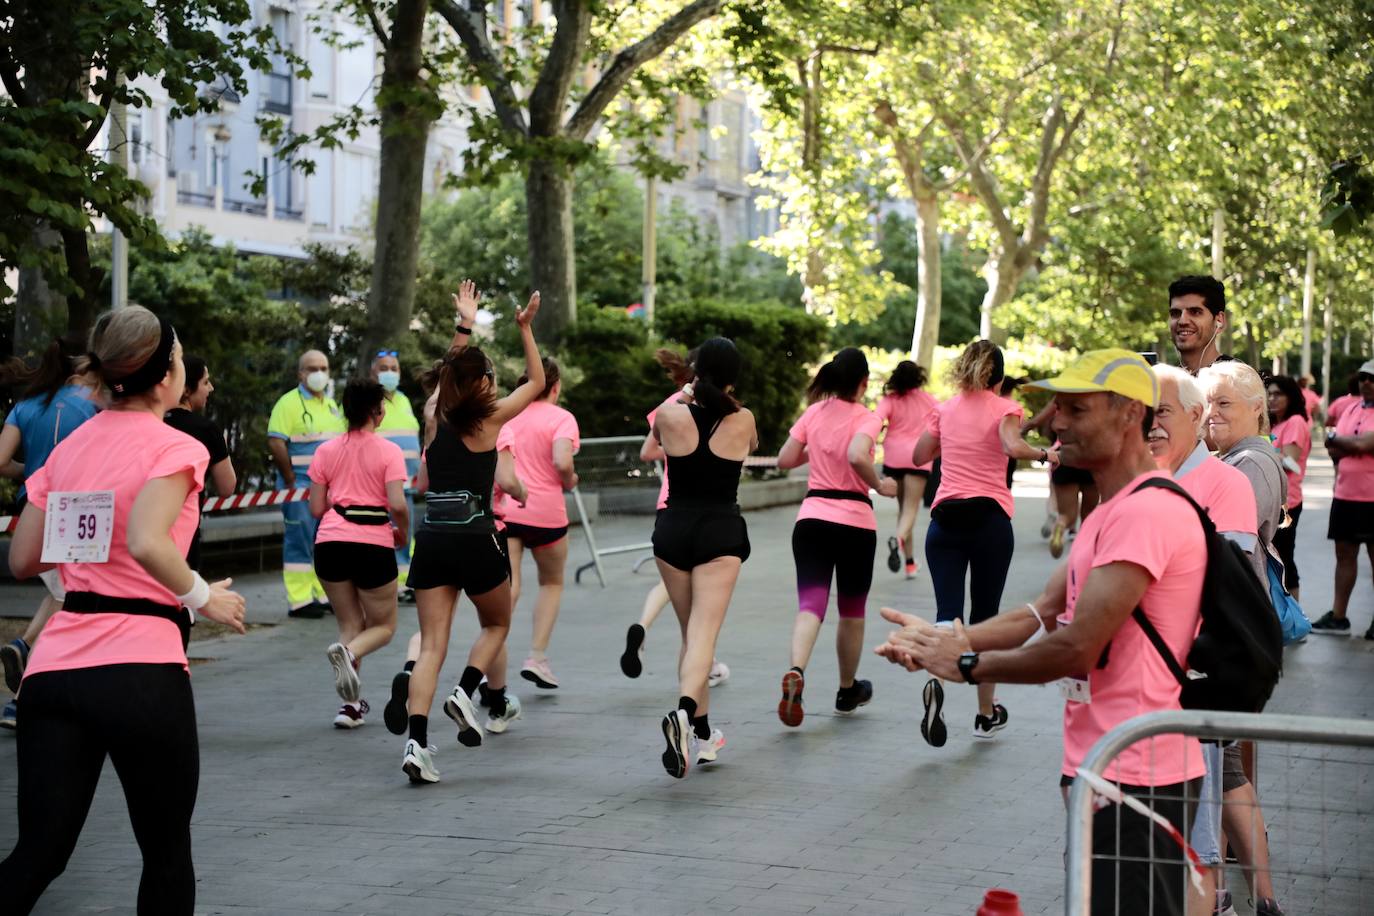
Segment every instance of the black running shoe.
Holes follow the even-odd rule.
[[[887,566],[891,572],[896,573],[902,569],[902,559],[899,550],[899,540],[895,536],[888,539],[889,555],[887,559]]]
[[[942,715],[942,709],[944,697],[943,688],[938,678],[930,678],[921,692],[925,711],[920,726],[923,738],[933,747],[942,747],[947,741],[947,731]]]
[[[999,704],[994,704],[992,716],[984,716],[976,713],[973,731],[974,738],[991,738],[998,731],[1006,726],[1009,718],[1006,708]]]
[[[323,606],[315,602],[300,607],[288,610],[288,617],[298,619],[321,619],[324,615],[325,611]]]
[[[1333,611],[1329,611],[1312,623],[1311,628],[1312,633],[1326,635],[1348,636],[1351,630],[1351,626],[1348,617],[1337,618]]]
[[[626,648],[620,659],[620,666],[623,673],[630,678],[638,678],[642,672],[642,651],[647,632],[641,624],[635,623],[628,628],[626,636]]]
[[[399,672],[394,676],[389,700],[384,708],[383,715],[384,723],[389,732],[396,735],[406,734],[408,726],[408,692],[411,673],[404,670]]]
[[[837,692],[835,704],[835,712],[840,715],[850,715],[859,707],[867,705],[871,701],[873,694],[873,690],[871,682],[867,680],[856,679],[850,688],[840,688]]]
[[[667,747],[662,755],[662,762],[666,772],[674,778],[681,779],[687,774],[690,758],[691,728],[687,714],[684,710],[678,709],[666,715],[662,721],[662,730]]]

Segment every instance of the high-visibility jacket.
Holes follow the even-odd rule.
[[[291,464],[296,476],[298,486],[309,486],[308,468],[319,444],[347,431],[347,425],[335,401],[330,398],[317,398],[302,384],[282,395],[273,407],[268,423],[268,437],[286,440]],[[284,480],[278,470],[278,486],[284,486]]]

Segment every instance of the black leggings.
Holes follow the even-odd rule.
[[[48,885],[64,871],[82,829],[107,755],[111,759],[123,787],[131,822],[144,861],[138,896],[138,914],[191,914],[196,894],[189,827],[198,787],[199,757],[193,696],[187,672],[177,664],[124,664],[35,674],[23,680],[23,712],[17,732],[18,792],[18,841],[12,853],[0,864],[0,881],[8,913],[28,914]]]
[[[1296,534],[1303,506],[1299,505],[1287,509],[1292,521],[1288,527],[1276,530],[1272,539],[1272,543],[1279,555],[1284,567],[1284,586],[1290,591],[1300,585],[1300,579],[1294,554]]]
[[[969,580],[970,612],[967,622],[975,624],[997,615],[1014,548],[1014,536],[1010,520],[1004,510],[991,498],[975,498],[966,500],[947,500],[934,508],[927,531],[926,556],[937,603],[937,621],[964,620],[965,579]]]
[[[799,607],[800,612],[810,612],[823,621],[828,607],[832,576],[836,585],[838,610],[841,618],[864,619],[868,592],[871,586],[876,545],[876,531],[817,519],[802,519],[795,523],[792,539],[792,545],[796,570]]]

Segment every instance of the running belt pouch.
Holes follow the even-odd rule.
[[[1201,628],[1186,657],[1190,672],[1185,671],[1139,606],[1131,614],[1182,687],[1180,700],[1182,708],[1257,713],[1263,710],[1281,674],[1283,637],[1278,617],[1267,590],[1255,575],[1247,554],[1236,544],[1221,536],[1203,509],[1174,481],[1153,477],[1135,489],[1154,487],[1170,490],[1188,500],[1197,513],[1204,530],[1208,553],[1201,603]]]
[[[366,506],[362,505],[348,506],[333,505],[333,510],[347,521],[357,524],[378,526],[390,524],[389,510],[384,506]]]
[[[806,498],[822,498],[848,500],[866,503],[870,508],[873,504],[868,494],[855,491],[832,489],[807,489]]]
[[[448,526],[464,526],[486,516],[484,501],[480,496],[469,491],[456,491],[443,493],[426,493],[426,522],[433,525]]]
[[[188,646],[192,617],[185,608],[162,605],[147,599],[122,598],[106,596],[90,592],[69,592],[64,600],[62,609],[69,612],[83,614],[116,613],[157,617],[169,620],[176,624],[181,634],[183,649]]]
[[[990,508],[1001,512],[1001,506],[991,497],[974,497],[965,499],[951,499],[942,501],[931,510],[931,516],[943,527],[953,530],[964,530],[975,527],[984,521]]]

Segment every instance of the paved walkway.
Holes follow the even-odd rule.
[[[750,514],[754,553],[741,579],[719,646],[733,677],[712,694],[712,720],[729,738],[719,763],[675,782],[662,773],[658,719],[677,700],[673,671],[679,641],[670,618],[650,633],[643,677],[627,681],[616,667],[625,628],[635,618],[653,572],[630,573],[630,556],[610,559],[608,586],[570,586],[551,653],[563,689],[539,693],[517,678],[526,718],[476,751],[458,747],[441,712],[432,719],[443,783],[413,788],[399,770],[402,741],[383,730],[378,712],[360,731],[338,732],[329,725],[337,705],[323,648],[334,638],[333,622],[285,620],[275,576],[253,576],[240,583],[251,600],[250,620],[279,624],[245,636],[195,644],[193,654],[213,660],[194,667],[203,766],[194,832],[200,912],[473,914],[902,913],[968,916],[989,886],[1015,889],[1027,914],[1062,912],[1064,816],[1058,788],[1061,700],[1052,688],[1004,687],[999,697],[1011,710],[1011,726],[991,742],[972,740],[973,692],[953,686],[946,712],[952,735],[944,749],[929,748],[918,735],[920,679],[873,658],[862,668],[877,692],[873,704],[848,720],[829,713],[836,677],[828,624],[809,673],[807,721],[797,731],[781,727],[774,712],[795,608],[789,540],[792,509]],[[139,860],[116,779],[109,767],[72,863],[40,903],[39,913],[133,912]],[[1318,637],[1291,652],[1272,710],[1367,718],[1374,714],[1374,644]],[[1033,474],[1018,487],[1017,549],[1004,604],[1034,596],[1052,566],[1039,531],[1046,491]],[[1328,608],[1331,585],[1322,469],[1317,467],[1299,537],[1307,608]],[[1370,840],[1317,833],[1294,835],[1275,855],[1314,867],[1368,870]],[[1312,758],[1266,748],[1260,785],[1269,805],[1281,808],[1299,785],[1313,791]],[[888,573],[880,555],[870,611],[886,603],[934,615],[929,580],[923,575],[910,584]],[[379,709],[414,622],[413,609],[403,608],[399,639],[364,665],[365,689]],[[1320,780],[1322,808],[1371,811],[1371,775],[1366,766],[1349,782]],[[442,683],[453,683],[476,625],[465,604]],[[0,810],[12,811],[14,739],[0,734]],[[605,543],[642,539],[643,519],[610,521],[598,530]],[[1365,561],[1351,615],[1361,633],[1374,609]],[[3,613],[29,613],[35,592],[15,586],[0,592]],[[528,603],[518,609],[510,654],[517,665],[529,642]],[[1345,897],[1331,909],[1305,900],[1306,912],[1371,912]],[[14,841],[14,817],[1,816],[0,852]],[[884,535],[891,524],[890,503],[882,508]],[[871,622],[870,645],[886,630]]]

